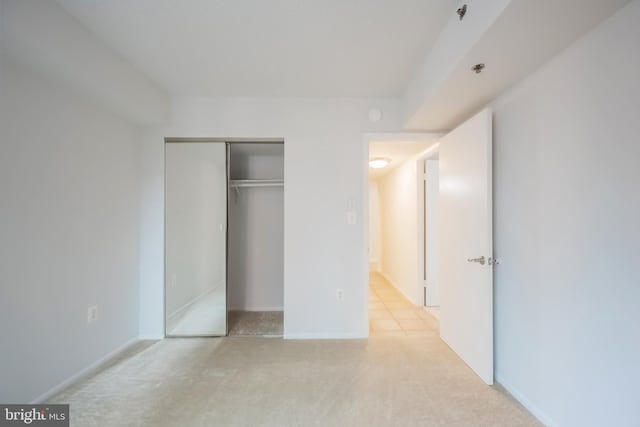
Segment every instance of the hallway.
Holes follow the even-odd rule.
[[[439,337],[439,322],[434,316],[422,308],[412,304],[380,274],[376,272],[370,272],[369,308],[370,336],[418,336]]]

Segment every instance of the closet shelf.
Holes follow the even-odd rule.
[[[255,180],[230,180],[229,184],[232,188],[255,187],[280,187],[284,186],[284,179],[257,179]]]

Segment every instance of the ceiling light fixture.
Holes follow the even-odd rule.
[[[384,168],[390,164],[391,161],[392,160],[388,158],[379,157],[371,159],[370,158],[369,165],[370,167],[374,169],[379,169]]]

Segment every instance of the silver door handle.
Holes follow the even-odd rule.
[[[470,258],[466,260],[469,262],[476,262],[482,264],[480,265],[485,265],[486,261],[486,259],[483,255],[482,257],[476,258]]]

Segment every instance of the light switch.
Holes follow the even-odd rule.
[[[347,224],[352,225],[358,224],[357,223],[357,210],[356,206],[357,206],[355,198],[352,197],[347,200]]]
[[[357,213],[352,211],[347,213],[347,222],[349,225],[353,225],[357,224]]]

